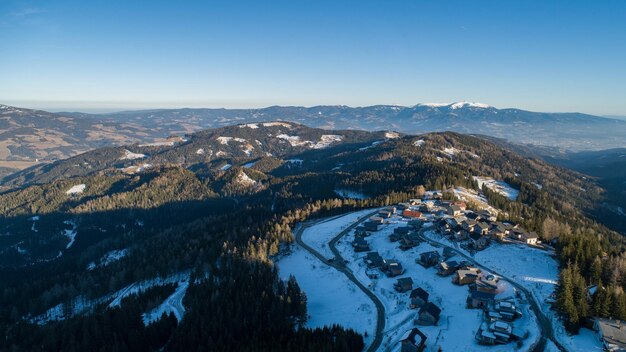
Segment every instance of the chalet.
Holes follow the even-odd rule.
[[[534,231],[523,236],[522,241],[529,245],[537,245],[538,241],[538,236]]]
[[[482,344],[489,345],[494,345],[496,342],[496,336],[485,327],[481,327],[478,331],[476,335],[476,339]]]
[[[456,253],[451,247],[447,247],[447,246],[443,248],[442,257],[443,255],[444,260],[446,260],[456,255]]]
[[[501,223],[497,222],[495,222],[491,224],[491,228],[489,230],[489,235],[493,238],[498,240],[501,241],[506,237],[507,233],[506,227]]]
[[[401,348],[400,352],[420,352],[424,350],[427,337],[420,330],[416,328],[412,328],[403,335],[400,340]]]
[[[626,351],[626,322],[620,320],[599,318],[594,321],[594,330],[596,331],[598,338],[606,351]]]
[[[394,283],[394,289],[398,292],[403,293],[412,290],[413,282],[413,280],[409,277],[403,277],[405,278],[401,278],[397,279],[396,283]]]
[[[469,237],[471,241],[472,247],[477,250],[482,250],[486,248],[489,244],[489,238],[488,236],[484,236],[480,234],[475,231],[471,233]]]
[[[515,306],[513,302],[507,301],[501,301],[496,303],[494,309],[499,313],[503,320],[512,321],[522,316],[521,310]]]
[[[392,213],[390,211],[386,210],[380,210],[382,211],[378,212],[378,216],[384,219],[386,218],[390,218],[392,215]]]
[[[398,210],[402,210],[410,208],[411,204],[408,202],[401,202],[403,203],[398,203],[397,206],[396,206]]]
[[[429,295],[426,291],[421,288],[417,288],[412,290],[410,296],[410,308],[414,309],[422,307],[422,306],[428,302],[428,299]]]
[[[422,214],[421,212],[413,210],[408,209],[404,209],[402,213],[402,216],[406,218],[421,218]]]
[[[438,264],[441,258],[440,257],[439,253],[436,251],[428,251],[430,252],[425,252],[420,254],[418,259],[415,261],[426,268],[428,268]]]
[[[467,231],[461,230],[462,231],[457,231],[453,233],[453,236],[454,240],[458,241],[462,241],[467,239],[469,238],[469,234]]]
[[[468,219],[476,221],[479,217],[480,216],[476,213],[469,211],[471,212],[467,212],[465,215]]]
[[[355,252],[362,252],[369,251],[370,249],[369,244],[361,237],[356,237],[352,244],[353,247]]]
[[[435,206],[434,202],[430,201],[426,201],[421,204],[419,208],[422,212],[431,212],[433,209],[434,211]]]
[[[419,325],[436,325],[438,322],[440,317],[441,309],[431,302],[427,302],[427,303],[423,305],[420,309],[415,323]]]
[[[471,290],[466,302],[469,309],[470,308],[487,308],[493,304],[495,296],[495,294],[475,290]]]
[[[448,205],[445,207],[447,214],[449,214],[451,216],[458,216],[462,214],[462,208],[457,205]]]
[[[448,276],[452,274],[462,267],[462,264],[458,262],[455,260],[450,260],[448,261],[442,262],[438,264],[437,269],[438,270],[437,274],[441,276]]]
[[[461,223],[462,230],[463,230],[467,232],[468,234],[473,232],[474,230],[474,228],[477,224],[477,222],[473,220],[469,219],[466,220]]]
[[[369,222],[370,222],[382,225],[383,223],[384,225],[384,218],[379,216],[372,216],[369,218]]]
[[[492,294],[496,295],[498,287],[497,285],[498,279],[493,275],[481,275],[475,282],[474,286],[476,291],[478,291]]]
[[[364,230],[374,232],[379,231],[379,228],[380,224],[376,222],[368,221],[364,223],[363,224]]]
[[[423,226],[423,222],[421,220],[416,219],[408,221],[407,225],[415,230],[419,230]]]
[[[383,259],[382,258],[378,253],[379,252],[368,252],[365,257],[365,261],[368,267],[371,268],[382,267],[383,263]]]
[[[490,222],[496,221],[498,219],[492,213],[487,210],[483,210],[479,212],[477,214],[479,218],[486,220]]]
[[[468,267],[461,269],[457,270],[452,280],[452,282],[458,285],[464,285],[472,283],[476,281],[480,274],[480,269],[472,267]]]
[[[421,241],[418,234],[416,233],[411,233],[404,235],[400,240],[401,246],[399,247],[403,250],[407,250],[412,248],[420,244]]]
[[[465,211],[467,208],[467,206],[465,202],[461,201],[456,201],[449,203],[452,205],[458,206],[461,210],[461,211]]]
[[[509,342],[511,336],[512,330],[512,326],[506,322],[500,321],[495,321],[489,325],[489,328],[495,337],[497,342],[501,342],[504,343]]]
[[[484,236],[488,235],[489,230],[489,226],[487,223],[483,222],[477,222],[475,228],[474,226],[473,232],[479,235]]]
[[[404,271],[403,267],[402,266],[397,260],[389,259],[384,259],[383,262],[382,269],[385,274],[390,277],[393,277],[401,275]]]

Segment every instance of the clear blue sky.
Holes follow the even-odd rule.
[[[498,107],[517,107],[538,111],[579,111],[598,114],[626,115],[626,1],[280,1],[241,2],[237,1],[21,1],[1,0],[0,11],[0,103],[57,110],[97,110],[157,107],[261,107],[271,105],[296,105],[341,104],[356,106],[379,104],[413,105],[420,102],[480,101]]]

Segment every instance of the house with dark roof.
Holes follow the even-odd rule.
[[[398,292],[403,293],[412,290],[413,282],[413,280],[409,277],[405,277],[397,279],[396,283],[394,283],[394,289]]]
[[[441,276],[448,276],[452,274],[462,267],[463,265],[459,262],[455,260],[450,260],[448,261],[442,262],[437,265],[437,274]]]
[[[596,318],[594,324],[594,330],[596,331],[598,338],[606,351],[626,351],[626,322],[616,319]]]
[[[424,350],[427,337],[420,330],[416,328],[412,328],[406,332],[400,339],[401,348],[400,352],[420,352]]]
[[[440,317],[441,309],[431,302],[427,302],[427,303],[423,305],[420,309],[419,313],[415,321],[416,324],[421,325],[436,325],[438,322]]]
[[[491,293],[474,290],[470,290],[469,296],[466,301],[468,308],[487,308],[493,304],[495,298],[495,294]]]
[[[401,275],[404,271],[404,270],[401,264],[397,260],[389,259],[384,259],[383,262],[382,269],[388,277],[393,277]]]
[[[497,293],[498,285],[497,287],[498,279],[493,275],[482,275],[474,282],[474,289],[477,291],[489,293],[494,295]]]
[[[436,251],[429,251],[427,252],[421,253],[417,259],[416,260],[417,263],[427,268],[431,267],[438,264],[441,258],[438,252]]]
[[[382,267],[383,263],[383,259],[379,254],[378,252],[368,252],[364,258],[366,264],[369,268],[373,268]]]
[[[421,307],[428,302],[428,299],[429,295],[426,291],[419,287],[417,288],[412,290],[409,297],[410,297],[410,302],[409,307],[413,309],[419,308]]]
[[[353,242],[352,245],[354,249],[355,252],[360,252],[369,251],[370,249],[369,245],[365,239],[357,236]]]
[[[446,213],[452,216],[456,216],[461,215],[463,211],[460,206],[452,204],[453,205],[447,205],[446,207]]]

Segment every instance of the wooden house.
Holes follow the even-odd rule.
[[[409,233],[405,235],[400,239],[401,246],[399,247],[403,250],[407,250],[412,248],[420,244],[421,241],[418,234],[416,233]]]
[[[413,282],[413,280],[409,277],[405,277],[397,279],[396,283],[394,283],[394,289],[398,292],[403,293],[412,290]]]
[[[458,285],[465,285],[473,283],[476,281],[480,274],[480,269],[472,267],[468,267],[457,270],[453,277],[452,282]]]
[[[361,237],[356,237],[352,244],[353,247],[355,252],[362,252],[369,251],[370,249],[369,245],[365,239]]]
[[[383,259],[379,254],[378,252],[370,252],[366,254],[365,259],[366,265],[370,268],[375,268],[382,267],[383,263]]]
[[[417,263],[427,268],[431,267],[438,264],[441,258],[438,252],[436,251],[428,251],[430,252],[425,252],[420,254],[419,256],[416,260]]]
[[[406,218],[421,218],[422,214],[421,212],[413,210],[408,209],[404,209],[402,213],[402,216]]]
[[[441,309],[431,302],[428,302],[420,308],[419,313],[415,322],[416,324],[421,325],[437,325],[440,317]]]
[[[494,275],[481,275],[475,282],[475,290],[492,294],[496,295],[498,287],[497,284],[498,280]]]
[[[404,271],[404,270],[401,264],[397,260],[389,259],[385,259],[384,261],[383,259],[383,264],[382,269],[385,274],[390,277],[393,277],[401,275]]]
[[[422,352],[425,348],[425,344],[427,337],[420,330],[416,328],[412,328],[406,332],[400,339],[401,348],[399,352]]]
[[[597,318],[594,322],[594,329],[596,332],[598,338],[602,344],[605,351],[626,351],[626,322],[615,319]]]
[[[457,205],[447,205],[445,208],[447,214],[454,217],[457,216],[461,215],[463,212],[461,208]]]
[[[474,290],[470,290],[469,296],[466,301],[468,308],[479,308],[483,309],[492,306],[495,298],[495,294]]]
[[[417,288],[412,290],[410,296],[410,308],[414,309],[422,307],[422,306],[428,302],[428,299],[429,295],[426,291],[421,288]]]
[[[457,261],[455,260],[450,260],[448,261],[442,262],[437,265],[437,274],[441,276],[448,276],[452,274],[462,267],[463,265]]]

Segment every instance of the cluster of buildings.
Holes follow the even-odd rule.
[[[537,245],[537,235],[527,233],[517,226],[497,221],[495,215],[485,211],[475,212],[467,209],[465,203],[452,201],[448,202],[438,199],[435,194],[434,199],[414,200],[391,207],[384,208],[357,227],[352,245],[356,252],[367,252],[364,257],[369,278],[377,278],[379,273],[392,277],[397,277],[393,287],[399,293],[408,294],[409,301],[407,309],[417,310],[413,321],[415,325],[425,326],[438,324],[442,310],[433,302],[429,300],[429,294],[423,287],[416,287],[412,277],[403,277],[405,270],[400,262],[393,258],[383,258],[377,251],[372,251],[366,237],[382,229],[386,221],[396,213],[407,221],[407,225],[394,228],[393,233],[389,234],[388,240],[399,244],[399,250],[406,250],[419,246],[422,240],[419,233],[425,222],[432,222],[433,229],[455,241],[464,241],[468,249],[481,250],[493,240],[503,241],[507,240],[522,241],[530,245]],[[496,299],[499,289],[498,278],[475,267],[469,262],[458,258],[454,250],[446,246],[442,251],[436,250],[421,252],[414,261],[426,268],[434,267],[438,276],[449,277],[454,284],[468,287],[467,309],[482,309],[484,318],[475,336],[480,344],[501,344],[524,338],[523,330],[515,327],[514,321],[522,316],[521,310],[515,305],[515,301],[501,301]],[[426,337],[416,326],[405,333],[400,342],[402,351],[422,351],[425,347]]]

